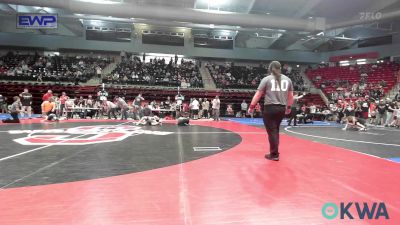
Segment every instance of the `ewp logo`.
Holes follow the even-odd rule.
[[[57,23],[58,19],[56,14],[21,14],[17,15],[17,28],[21,28],[40,29],[56,29],[57,27]]]
[[[358,219],[381,219],[379,218],[389,219],[389,215],[385,203],[381,202],[379,203],[373,202],[372,206],[365,202],[361,204],[357,202],[353,203],[354,202],[344,203],[340,203],[340,209],[337,204],[331,202],[325,204],[322,208],[322,215],[327,219],[331,220],[335,218],[340,214],[340,219],[349,219],[354,220],[355,211],[351,211],[352,206],[355,206],[357,215],[358,215]]]

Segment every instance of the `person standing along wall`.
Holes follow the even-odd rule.
[[[29,119],[32,119],[32,95],[33,94],[29,93],[28,89],[25,88],[23,92],[20,94],[21,102],[22,106],[21,113],[22,114],[28,115]]]
[[[220,120],[219,115],[220,117],[220,101],[219,96],[217,96],[213,99],[212,103],[212,107],[213,117],[214,121],[218,121]]]

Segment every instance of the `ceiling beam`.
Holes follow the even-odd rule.
[[[312,31],[324,29],[326,23],[315,20],[311,20],[297,19],[267,15],[248,14],[238,13],[214,13],[204,12],[192,9],[167,7],[156,6],[138,5],[132,3],[109,5],[98,4],[68,0],[3,0],[3,2],[22,5],[27,5],[47,7],[66,9],[76,13],[111,16],[125,18],[134,18],[153,19],[167,21],[174,21],[195,23],[202,24],[212,24],[238,26],[248,27],[269,28],[274,28],[292,30],[303,30]]]
[[[319,4],[321,0],[309,0],[302,8],[297,11],[296,12],[294,15],[295,18],[302,18],[308,14],[315,6]]]
[[[13,8],[8,4],[0,4],[0,10],[6,12],[11,13],[15,13],[15,9]]]

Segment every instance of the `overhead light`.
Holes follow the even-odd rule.
[[[74,13],[74,15],[82,17],[80,16],[84,16],[84,14]]]
[[[209,27],[212,29],[214,29],[215,25],[214,24],[210,24]]]
[[[230,31],[228,30],[221,30],[221,35],[227,36],[230,35]]]
[[[270,13],[268,12],[265,14],[270,15]]]
[[[91,20],[89,21],[91,25],[96,26],[100,26],[104,25],[104,22],[100,20]]]
[[[358,65],[366,64],[366,62],[364,61],[362,62],[357,62]]]
[[[313,17],[311,16],[309,17],[307,18],[309,19],[313,19]]]
[[[131,18],[129,19],[134,20],[136,18]]]
[[[296,65],[296,67],[301,67],[298,65]]]
[[[318,36],[324,36],[324,32],[321,32],[316,35]]]
[[[120,1],[116,0],[78,0],[78,1],[90,3],[101,4],[120,4],[123,2],[119,0]]]
[[[347,60],[342,61],[338,62],[342,64],[343,63],[349,63],[349,61]]]
[[[52,13],[53,9],[52,9],[48,7],[38,7],[39,9],[37,10],[42,11],[42,10],[49,13]]]
[[[366,59],[358,59],[355,61],[360,62],[366,61]]]
[[[228,0],[206,0],[207,4],[213,6],[220,6],[226,4]]]
[[[204,12],[208,13],[219,14],[234,14],[234,12],[225,11],[221,10],[209,9],[193,9],[196,11]]]
[[[274,31],[274,29],[266,28],[262,28],[262,30],[273,31]]]

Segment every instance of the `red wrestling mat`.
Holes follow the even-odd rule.
[[[131,174],[98,179],[58,184],[5,189],[0,190],[0,225],[124,225],[141,224],[145,225],[206,224],[290,224],[400,224],[400,199],[399,195],[400,179],[400,164],[348,151],[344,149],[316,143],[281,134],[281,162],[265,161],[264,156],[268,147],[266,135],[262,129],[230,122],[192,122],[200,125],[226,129],[240,134],[243,140],[240,144],[225,152],[183,164]],[[322,214],[323,204],[333,202],[339,206],[341,202],[367,202],[371,207],[373,202],[384,202],[391,219],[359,219],[354,205],[349,209],[355,220],[340,219],[340,215],[332,220],[326,219]]]

